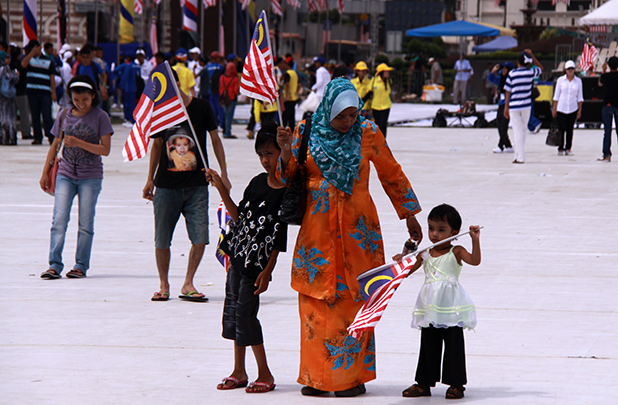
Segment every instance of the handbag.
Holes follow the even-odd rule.
[[[305,122],[305,127],[302,136],[301,144],[299,148],[297,168],[295,176],[290,185],[285,191],[282,199],[281,208],[279,216],[282,221],[290,225],[300,225],[304,216],[306,205],[306,167],[305,163],[306,159],[309,138],[311,127],[311,118],[307,118]]]
[[[49,173],[49,180],[47,186],[44,191],[51,196],[54,196],[55,194],[56,179],[59,167],[60,160],[62,159],[63,143],[63,137],[64,135],[63,122],[69,109],[65,109],[64,113],[60,122],[61,133],[59,146],[57,146],[55,158]]]
[[[551,123],[550,127],[545,143],[549,146],[555,147],[560,146],[560,142],[561,134],[559,128],[558,123],[556,118],[554,118]]]
[[[531,100],[536,100],[539,96],[540,98],[540,92],[538,88],[534,83],[531,88]]]

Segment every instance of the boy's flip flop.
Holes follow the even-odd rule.
[[[239,388],[243,388],[247,386],[248,382],[247,380],[243,381],[240,381],[236,378],[232,376],[224,378],[221,383],[217,385],[217,389],[220,390],[229,390]],[[227,385],[225,384],[229,382],[233,383],[231,384],[233,385]]]
[[[274,382],[270,385],[266,383],[262,382],[259,382],[255,381],[257,382],[252,382],[245,388],[245,392],[248,393],[265,393],[274,390],[276,386]]]
[[[151,301],[168,301],[169,299],[170,294],[168,293],[155,292],[152,298],[151,297]]]
[[[208,298],[203,295],[203,294],[196,291],[192,291],[185,294],[183,294],[179,295],[179,298],[187,301],[200,302],[207,302]]]
[[[60,276],[55,269],[51,268],[49,268],[49,269],[42,273],[40,277],[43,279],[57,279],[61,278],[61,274]]]

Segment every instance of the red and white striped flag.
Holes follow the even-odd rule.
[[[142,0],[134,0],[134,13],[139,14],[141,15],[143,10],[143,4]]]
[[[588,37],[583,47],[582,55],[580,61],[580,67],[582,71],[587,71],[592,69],[594,65],[595,60],[598,55],[598,51],[594,45],[590,41]]]
[[[282,16],[283,14],[283,12],[280,0],[271,0],[271,4],[272,12],[277,15]]]
[[[300,0],[287,0],[287,3],[294,8],[298,9],[299,7],[300,9],[301,3],[300,5]]]
[[[340,14],[343,14],[344,12],[345,4],[345,0],[338,0],[337,7],[338,10]]]
[[[203,0],[204,8],[207,8],[212,7],[217,5],[217,0]]]
[[[251,0],[238,0],[242,7],[242,10],[245,10],[251,2]]]
[[[329,7],[328,0],[318,0],[318,7],[320,11],[325,11],[329,10]]]
[[[405,278],[416,261],[415,255],[410,255],[399,262],[383,266],[365,273],[373,273],[362,280],[363,275],[359,276],[359,283],[364,294],[369,296],[365,303],[356,316],[354,321],[347,328],[348,333],[354,338],[358,338],[362,332],[374,329],[381,318],[387,306],[395,291]],[[378,281],[389,280],[378,287],[369,295],[369,288],[373,286]]]
[[[170,67],[167,61],[152,70],[150,77],[145,84],[143,93],[138,104],[133,113],[135,122],[124,146],[122,153],[125,162],[141,158],[146,156],[151,133],[152,135],[188,119],[188,115],[180,97],[178,88]]]
[[[308,3],[308,10],[309,12],[313,12],[318,11],[318,0],[308,0],[307,5]]]
[[[266,12],[262,11],[256,25],[248,54],[245,61],[240,82],[240,93],[252,98],[257,99],[272,104],[277,100],[278,95],[276,82],[274,77],[273,66],[273,60],[269,44],[269,33]]]

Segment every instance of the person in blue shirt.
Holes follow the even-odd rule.
[[[115,68],[114,75],[121,80],[119,80],[118,88],[122,90],[122,98],[124,109],[124,120],[123,125],[128,126],[132,126],[135,121],[133,117],[133,112],[137,104],[137,79],[141,72],[140,67],[133,62],[133,55],[127,54],[125,57],[125,63]]]
[[[210,55],[210,62],[207,63],[205,69],[208,75],[208,81],[210,84],[209,101],[213,109],[218,126],[223,128],[224,124],[224,111],[222,107],[219,103],[219,78],[224,72],[224,68],[221,62],[223,56],[216,51],[213,51]]]

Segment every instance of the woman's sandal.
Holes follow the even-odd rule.
[[[317,396],[322,395],[328,393],[328,391],[321,390],[319,389],[308,386],[305,386],[301,388],[301,394],[305,396]]]
[[[334,394],[337,397],[355,397],[366,393],[366,388],[364,384],[359,385],[346,390],[339,391],[335,391]]]
[[[232,376],[231,376],[224,378],[221,383],[217,385],[217,389],[220,390],[229,390],[239,388],[243,388],[247,386],[248,382],[247,380],[241,381],[240,381],[236,378]],[[232,383],[232,385],[227,385],[228,381]]]
[[[61,276],[55,269],[51,268],[49,268],[49,269],[42,273],[40,277],[43,279],[57,279],[61,278]]]
[[[431,396],[431,394],[430,387],[425,385],[419,384],[415,384],[403,390],[402,395],[404,397],[414,397]]]
[[[461,386],[450,386],[446,392],[445,398],[448,399],[459,399],[464,397],[464,395],[465,387]]]
[[[86,276],[86,274],[80,270],[78,269],[73,269],[67,273],[66,276],[68,278],[85,278]]]

